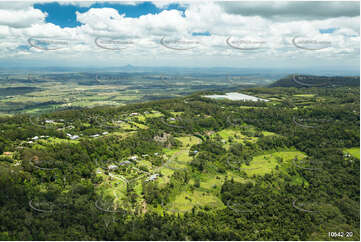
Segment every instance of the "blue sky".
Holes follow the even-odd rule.
[[[175,9],[184,12],[185,8],[176,3],[168,5],[166,8],[162,9],[158,8],[151,2],[141,2],[135,5],[121,4],[122,3],[103,2],[101,3],[97,2],[87,7],[83,7],[75,5],[62,5],[56,2],[52,2],[48,3],[40,3],[34,4],[34,8],[49,13],[45,20],[48,23],[52,23],[61,27],[74,27],[79,26],[82,24],[76,20],[76,11],[83,13],[88,11],[93,8],[112,8],[117,10],[119,14],[125,14],[125,17],[132,18],[137,18],[143,15],[152,14],[159,14],[161,11]]]
[[[40,2],[33,3],[27,2],[0,3],[0,45],[0,64],[12,63],[50,65],[112,66],[121,65],[157,66],[218,67],[216,66],[251,68],[302,68],[359,69],[360,3],[356,2],[212,2],[205,3],[197,2],[73,2]]]

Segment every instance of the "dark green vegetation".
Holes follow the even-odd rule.
[[[360,76],[352,76],[348,77],[342,76],[321,76],[299,75],[290,75],[285,77],[270,85],[272,87],[305,87],[309,86],[330,87],[343,87],[347,86],[352,87],[360,87]]]
[[[36,116],[19,115],[0,119],[0,153],[4,152],[0,159],[0,240],[360,240],[359,198],[360,162],[352,148],[359,147],[360,96],[358,87],[314,88],[251,88],[241,92],[270,100],[270,102],[253,102],[214,100],[200,97],[206,93],[198,93],[185,97],[114,107],[59,111]],[[330,237],[328,232],[353,232],[352,238]],[[346,155],[345,150],[352,151],[352,156]],[[150,180],[154,174],[159,174],[154,180]]]

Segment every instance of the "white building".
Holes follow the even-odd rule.
[[[77,135],[72,135],[74,136],[70,136],[71,141],[72,140],[75,140],[79,138],[79,136]]]
[[[157,179],[159,175],[160,174],[154,174],[152,175],[145,180],[146,182],[151,181],[153,181]]]
[[[118,168],[118,166],[116,165],[109,165],[108,168],[109,170],[113,170]]]

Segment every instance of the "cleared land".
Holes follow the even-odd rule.
[[[356,148],[351,148],[343,150],[351,154],[352,156],[357,158],[360,159],[360,147],[354,147]]]

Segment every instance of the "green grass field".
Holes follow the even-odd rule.
[[[205,192],[198,191],[194,190],[196,191],[190,192],[192,191],[182,192],[176,196],[175,200],[170,203],[168,209],[169,212],[180,212],[180,213],[184,212],[191,211],[192,208],[196,206],[207,206],[212,209],[221,209],[225,207],[225,206],[220,199],[212,194],[209,194]]]
[[[230,137],[236,142],[240,143],[244,143],[245,141],[252,142],[256,142],[258,138],[256,137],[250,137],[242,134],[240,130],[235,129],[231,128],[227,128],[216,133],[216,134],[220,135],[222,139],[223,139],[227,142]]]
[[[193,136],[185,136],[183,137],[177,137],[176,139],[180,141],[181,142],[183,147],[191,147],[193,145],[199,144],[201,141],[201,139],[197,137]]]
[[[343,151],[350,153],[352,156],[357,158],[360,159],[360,147],[356,147],[352,148],[346,149]]]
[[[296,94],[292,96],[299,97],[313,97],[316,95],[314,94]]]
[[[276,171],[276,166],[277,166],[281,167],[286,165],[290,165],[292,160],[293,159],[297,157],[298,159],[302,159],[306,157],[306,155],[301,152],[297,151],[280,151],[282,152],[277,152],[269,154],[261,155],[253,157],[252,161],[251,161],[249,166],[248,166],[244,164],[239,168],[247,173],[248,176],[259,175],[264,175],[273,171]],[[281,158],[284,161],[280,162]]]
[[[262,131],[262,134],[265,136],[278,136],[278,134],[272,132],[266,131]]]

